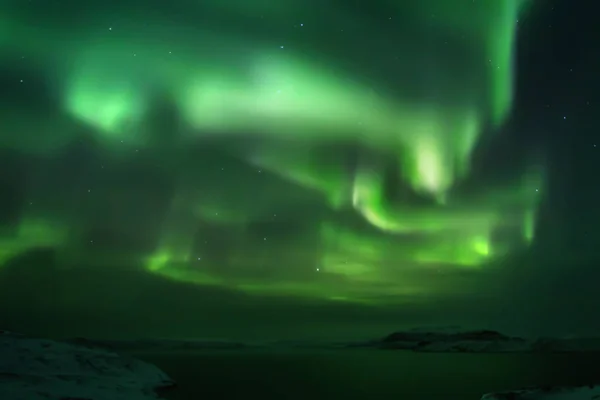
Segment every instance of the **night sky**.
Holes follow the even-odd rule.
[[[54,336],[276,338],[377,336],[408,326],[456,326],[498,329],[517,334],[600,334],[600,217],[599,52],[594,13],[573,1],[485,0],[242,0],[14,1],[4,1],[0,18],[0,328]]]

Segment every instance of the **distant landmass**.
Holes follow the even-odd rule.
[[[426,352],[459,352],[482,353],[513,352],[555,353],[562,352],[585,352],[600,351],[600,338],[571,338],[567,339],[555,338],[543,338],[529,339],[505,335],[496,331],[488,330],[479,330],[477,331],[451,332],[419,332],[411,331],[395,332],[378,341],[373,342],[374,346],[386,349],[396,349]]]
[[[143,362],[131,357],[104,350],[38,338],[32,338],[0,330],[0,399],[5,400],[147,400],[157,399],[156,390],[172,386],[176,383],[161,370],[153,365]]]

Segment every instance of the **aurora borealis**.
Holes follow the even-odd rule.
[[[536,6],[525,0],[442,0],[355,2],[279,1],[178,1],[148,5],[137,0],[94,2],[15,2],[0,18],[0,56],[11,95],[3,95],[0,119],[0,142],[8,167],[18,179],[7,179],[6,190],[13,193],[2,222],[0,264],[5,265],[35,249],[51,249],[61,270],[125,268],[168,281],[229,290],[251,296],[270,296],[374,306],[394,305],[471,292],[507,258],[525,253],[536,240],[536,227],[547,184],[547,156],[541,148],[517,152],[497,164],[494,154],[514,110],[519,18],[535,18]]]

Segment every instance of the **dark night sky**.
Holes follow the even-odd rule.
[[[64,1],[8,2],[0,23],[0,328],[54,336],[276,338],[377,336],[402,327],[452,325],[498,329],[519,334],[600,334],[596,311],[600,307],[599,188],[597,174],[600,53],[595,15],[580,2],[511,0],[331,1],[212,1],[139,2]]]

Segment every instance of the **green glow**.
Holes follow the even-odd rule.
[[[526,213],[525,218],[523,235],[528,242],[532,242],[534,238],[535,224],[535,213],[532,209]]]
[[[288,294],[345,301],[373,302],[374,295],[421,296],[453,288],[436,273],[479,273],[494,259],[533,242],[544,176],[538,160],[528,162],[533,172],[513,170],[502,184],[474,173],[471,166],[482,135],[499,130],[511,111],[513,92],[513,64],[517,20],[526,2],[522,0],[432,0],[388,2],[395,20],[375,21],[333,4],[321,5],[322,13],[315,17],[315,2],[294,0],[283,3],[209,0],[189,7],[190,20],[171,20],[152,10],[94,13],[83,8],[65,12],[83,25],[76,34],[49,19],[22,11],[0,18],[0,37],[19,37],[19,52],[46,67],[55,115],[43,120],[24,111],[0,111],[1,146],[42,155],[52,164],[68,144],[95,143],[102,170],[96,173],[102,198],[57,203],[38,219],[23,218],[16,232],[1,232],[0,264],[37,246],[57,247],[64,259],[127,260],[143,266],[144,271],[170,279],[264,294]],[[145,238],[143,250],[113,249],[81,245],[88,224],[127,232],[123,237]],[[158,98],[173,107],[176,122],[161,129],[165,119],[152,114]],[[110,213],[135,195],[134,186],[157,185],[124,213]],[[123,185],[118,176],[143,166],[149,173]],[[337,37],[323,28],[330,23],[353,29]],[[159,147],[152,135],[163,129],[168,137]],[[0,41],[1,55],[17,46]],[[160,227],[146,239],[147,226]],[[48,135],[25,135],[43,128]],[[231,23],[246,19],[248,25]]]
[[[119,78],[115,71],[107,74],[104,70],[87,66],[84,62],[78,69],[78,72],[74,74],[66,91],[65,106],[66,110],[84,122],[98,129],[112,141],[131,137],[123,134],[132,126],[138,123],[144,114],[145,102],[143,98],[144,93],[126,78]]]
[[[41,247],[54,247],[58,248],[64,245],[67,238],[67,231],[65,227],[50,221],[37,218],[25,218],[18,226],[14,232],[4,232],[0,239],[0,266],[12,258],[29,250]]]

